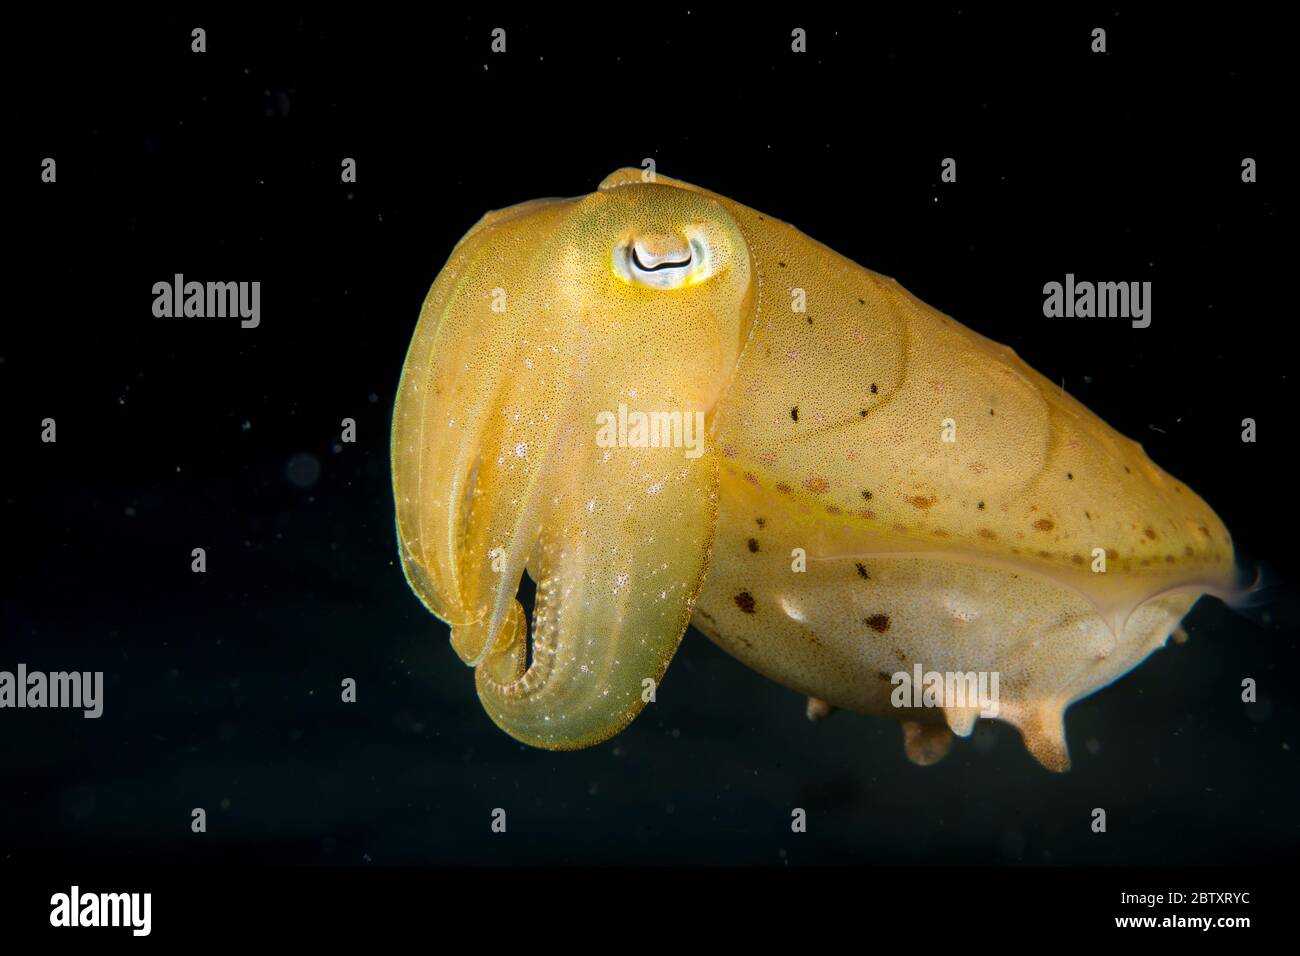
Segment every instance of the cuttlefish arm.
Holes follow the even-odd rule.
[[[587,747],[620,731],[641,709],[663,674],[689,622],[706,574],[717,520],[718,461],[706,433],[736,365],[752,295],[747,248],[732,218],[717,202],[697,194],[652,184],[628,183],[575,200],[542,200],[487,215],[458,245],[427,297],[405,364],[395,407],[391,450],[400,555],[409,584],[427,607],[452,626],[452,647],[474,669],[478,693],[488,714],[507,733],[528,744],[554,749]],[[682,444],[642,448],[620,428],[620,408],[659,414],[685,427]],[[537,582],[532,627],[516,596],[524,570]]]

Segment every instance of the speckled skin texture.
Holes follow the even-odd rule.
[[[641,710],[661,678],[689,621],[749,666],[828,705],[902,719],[908,756],[925,764],[943,756],[952,732],[969,733],[977,713],[970,707],[895,708],[889,676],[900,670],[995,671],[1001,676],[999,717],[1019,727],[1033,756],[1052,770],[1069,766],[1063,729],[1064,708],[1120,676],[1161,645],[1200,595],[1234,593],[1234,551],[1226,529],[1203,500],[1005,347],[994,344],[784,223],[684,183],[622,169],[581,200],[540,200],[487,215],[458,245],[428,296],[406,360],[394,413],[392,459],[399,545],[407,580],[429,609],[452,625],[452,646],[474,668],[482,704],[497,725],[524,742],[557,750],[588,746],[616,733]],[[706,417],[706,441],[698,458],[674,448],[600,447],[595,422],[620,406]],[[529,623],[515,596],[524,568],[539,585],[527,665]],[[654,269],[619,257],[632,244]]]

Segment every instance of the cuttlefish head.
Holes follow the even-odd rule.
[[[727,389],[752,318],[751,267],[747,245],[734,219],[715,199],[696,190],[615,175],[597,192],[579,199],[535,201],[487,215],[457,246],[426,299],[405,364],[393,417],[392,462],[400,555],[409,584],[429,609],[451,625],[451,644],[474,672],[483,707],[500,727],[522,742],[557,750],[596,744],[622,729],[649,702],[681,638],[704,580],[716,522],[717,461],[709,438],[714,411]],[[531,622],[516,597],[524,569],[538,586]]]

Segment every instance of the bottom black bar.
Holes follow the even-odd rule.
[[[7,941],[30,936],[74,936],[84,945],[143,936],[172,942],[233,942],[282,938],[301,943],[421,932],[436,946],[438,933],[476,928],[501,935],[502,943],[519,933],[615,943],[642,935],[647,945],[669,928],[705,935],[722,931],[734,942],[779,931],[815,946],[831,931],[845,930],[864,941],[934,939],[983,945],[1019,932],[1054,933],[1066,938],[1182,939],[1192,934],[1226,942],[1285,924],[1288,878],[1282,868],[1000,868],[547,869],[229,868],[78,869],[71,866],[55,870],[0,870],[0,914]]]

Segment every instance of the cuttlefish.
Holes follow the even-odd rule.
[[[533,746],[561,750],[591,746],[619,732],[651,701],[689,624],[753,669],[807,697],[810,717],[838,708],[901,720],[906,753],[917,764],[936,761],[983,714],[1014,724],[1034,758],[1053,771],[1069,767],[1064,709],[1124,674],[1165,643],[1201,595],[1237,595],[1233,542],[1202,498],[1015,354],[918,300],[893,280],[862,267],[786,224],[705,189],[625,168],[581,198],[536,200],[489,213],[460,240],[427,296],[403,368],[394,411],[391,452],[399,551],[406,580],[426,607],[450,626],[451,647],[471,667],[485,712],[508,735]],[[525,571],[537,585],[531,620],[517,597]]]

